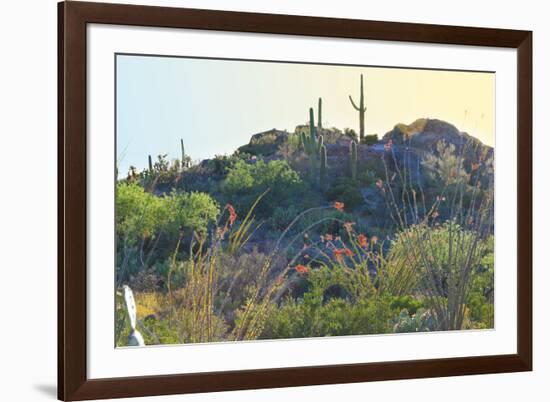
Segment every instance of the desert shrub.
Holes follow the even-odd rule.
[[[271,309],[266,325],[260,338],[269,339],[349,335],[386,333],[391,331],[390,321],[392,313],[387,299],[376,297],[354,301],[336,297],[326,298],[326,293],[334,283],[334,278],[328,279],[326,271],[321,274],[311,270],[307,280],[310,288],[301,298],[295,299],[289,297],[278,307]]]
[[[303,195],[304,189],[308,187],[302,181],[300,177],[289,165],[286,161],[277,160],[266,163],[262,159],[254,163],[247,163],[239,160],[228,172],[222,188],[226,197],[241,213],[248,210],[259,195],[270,189],[256,209],[258,216],[266,217],[271,216],[273,210],[278,206],[285,206],[292,205],[293,201],[297,196]]]
[[[219,208],[217,204],[209,195],[202,193],[181,193],[173,192],[164,196],[157,196],[146,191],[137,183],[117,183],[116,206],[117,261],[117,279],[119,283],[128,280],[130,276],[159,262],[165,260],[181,234],[195,232],[204,233],[207,229],[208,225],[216,220],[219,214]]]
[[[365,135],[361,142],[362,144],[371,145],[376,143],[379,141],[378,134],[368,134],[370,135]]]
[[[423,302],[417,299],[410,295],[403,296],[398,296],[392,297],[390,303],[390,307],[392,310],[396,310],[400,312],[405,310],[412,315],[416,313],[420,309],[423,307]]]
[[[298,215],[300,211],[293,205],[286,207],[276,207],[274,210],[269,222],[271,227],[276,230],[284,230],[294,219]]]
[[[378,178],[375,173],[370,170],[366,169],[364,169],[359,172],[358,176],[358,180],[362,185],[367,186],[371,186],[375,184]]]
[[[349,178],[342,177],[337,179],[326,191],[326,196],[328,200],[335,201],[337,200],[345,203],[347,209],[351,210],[354,209],[362,204],[364,200],[360,190],[358,182]]]
[[[482,265],[482,259],[489,254],[492,249],[492,237],[480,238],[477,232],[467,230],[455,223],[446,222],[441,225],[431,227],[426,225],[414,225],[398,233],[392,242],[386,260],[386,272],[388,276],[386,283],[393,295],[406,295],[418,291],[427,297],[426,302],[430,308],[436,309],[436,318],[441,329],[457,329],[461,328],[466,308],[467,297],[472,287],[473,279]]]
[[[127,238],[127,242],[136,242],[143,236],[150,236],[164,226],[169,222],[169,211],[162,207],[162,200],[147,192],[140,185],[133,183],[121,183],[117,183],[116,194],[116,230],[119,237]]]
[[[140,186],[134,183],[118,183],[116,197],[116,215],[117,233],[120,237],[124,237],[131,241],[139,240],[143,236],[147,237],[161,231],[174,235],[183,227],[198,231],[204,232],[210,222],[214,222],[220,212],[217,204],[208,194],[195,192],[189,193],[181,193],[173,192],[168,195],[159,197],[147,192]]]
[[[345,128],[344,131],[344,135],[352,140],[357,142],[359,137],[355,130],[354,130],[350,128]]]
[[[489,250],[482,260],[480,266],[474,271],[472,281],[471,289],[467,301],[467,306],[469,310],[469,318],[471,326],[477,328],[494,328],[494,265],[493,242],[492,238],[487,241]]]

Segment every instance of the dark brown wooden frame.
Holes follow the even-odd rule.
[[[76,400],[296,386],[476,374],[524,371],[532,370],[532,32],[526,31],[387,22],[172,8],[96,3],[71,2],[58,3],[58,331],[58,397],[62,400]],[[518,184],[518,252],[517,285],[518,307],[517,354],[474,357],[274,369],[88,380],[86,372],[86,210],[86,27],[89,23],[180,28],[383,40],[512,48],[517,50]]]

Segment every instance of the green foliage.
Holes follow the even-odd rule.
[[[358,184],[355,180],[349,178],[343,177],[336,180],[334,184],[329,187],[326,192],[326,196],[328,200],[335,201],[341,201],[346,205],[346,209],[352,210],[362,204],[364,200],[360,190]]]
[[[386,282],[392,294],[399,295],[406,295],[417,291],[431,296],[425,300],[428,307],[437,309],[436,319],[441,329],[456,329],[461,328],[466,312],[466,298],[469,293],[477,271],[481,269],[483,258],[491,254],[493,238],[480,239],[476,232],[466,230],[457,224],[449,222],[432,227],[425,225],[414,225],[398,233],[392,243],[386,258],[386,271],[389,278]],[[480,286],[488,284],[486,279]]]
[[[376,143],[379,141],[378,134],[368,134],[370,135],[365,135],[363,139],[361,140],[361,144],[371,145]]]
[[[248,211],[258,196],[268,189],[270,189],[256,210],[259,215],[266,217],[278,206],[285,206],[292,205],[292,201],[298,195],[303,192],[303,183],[298,173],[293,170],[286,161],[280,160],[271,161],[266,164],[262,159],[254,163],[247,163],[243,161],[239,161],[232,167],[228,171],[227,176],[223,183],[222,190],[227,198],[240,212]]]
[[[122,280],[126,280],[128,273],[134,272],[141,266],[146,269],[148,265],[168,257],[157,248],[159,239],[164,235],[165,239],[177,240],[182,230],[189,233],[193,231],[205,233],[209,224],[215,221],[219,214],[218,204],[208,194],[195,192],[187,193],[179,193],[175,192],[162,196],[157,196],[145,191],[139,184],[133,183],[118,182],[116,192],[116,226],[118,255],[120,259],[117,265]]]
[[[390,307],[392,310],[396,310],[400,312],[403,310],[407,310],[410,315],[415,314],[417,310],[423,307],[423,303],[420,301],[414,298],[410,295],[403,296],[397,296],[392,298],[390,303]]]
[[[391,332],[390,322],[392,313],[387,299],[379,298],[362,299],[354,302],[340,298],[326,298],[329,286],[334,284],[333,280],[327,278],[326,273],[318,273],[314,270],[307,278],[309,289],[300,299],[287,298],[280,307],[272,309],[268,318],[265,329],[260,338],[269,339],[334,336],[381,333]]]
[[[491,237],[487,242],[490,248],[482,260],[481,264],[473,273],[472,283],[469,295],[468,294],[467,304],[469,311],[469,318],[471,326],[478,328],[494,328],[494,261],[493,240]]]
[[[143,236],[151,236],[167,225],[170,220],[170,211],[166,208],[162,207],[163,199],[145,191],[141,186],[134,183],[125,183],[121,182],[117,184],[116,193],[116,231],[120,238],[126,238],[128,242],[136,242]]]

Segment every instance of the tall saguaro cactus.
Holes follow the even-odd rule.
[[[183,139],[180,139],[181,151],[181,168],[182,170],[185,168],[189,167],[186,156],[185,151],[185,149]]]
[[[322,98],[320,97],[318,101],[318,129],[322,129]]]
[[[350,144],[350,159],[349,161],[351,178],[356,181],[357,173],[357,143],[353,140]]]
[[[320,156],[320,172],[319,181],[320,189],[322,190],[326,187],[327,171],[327,155],[326,146],[322,145],[321,147]]]
[[[313,180],[317,164],[317,159],[322,147],[323,143],[323,135],[317,136],[317,132],[315,126],[314,117],[314,113],[313,108],[309,108],[309,133],[302,132],[300,137],[303,148],[307,155],[308,155],[310,175]]]
[[[153,171],[153,167],[152,158],[150,154],[149,153],[148,158],[149,172],[152,173]]]
[[[364,128],[366,107],[364,103],[364,91],[363,80],[363,76],[361,73],[360,80],[360,93],[359,106],[357,106],[350,94],[349,97],[350,101],[355,110],[359,111],[360,134],[360,142],[362,142],[364,138],[364,134],[365,130]]]

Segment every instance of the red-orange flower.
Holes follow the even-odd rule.
[[[336,201],[334,204],[334,208],[338,210],[339,211],[343,212],[344,208],[344,203]]]
[[[368,246],[368,240],[366,236],[362,234],[359,234],[358,237],[357,236],[359,246],[363,248],[367,248]]]
[[[349,249],[348,248],[344,248],[342,249],[338,249],[334,250],[334,254],[337,260],[339,261],[341,260],[343,255],[345,255],[349,257],[353,256],[353,252]]]
[[[237,215],[235,210],[233,206],[232,205],[228,203],[226,206],[226,208],[228,211],[230,215],[229,220],[229,224],[232,226],[237,218]]]
[[[296,272],[300,274],[305,274],[309,272],[309,268],[303,265],[297,265],[295,268]]]

